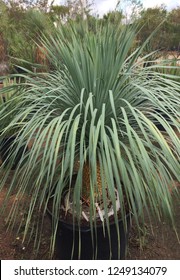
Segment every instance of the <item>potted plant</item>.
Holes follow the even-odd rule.
[[[164,215],[170,219],[174,229],[172,198],[168,187],[173,184],[173,178],[179,180],[179,160],[180,142],[175,132],[166,120],[155,114],[155,109],[159,108],[168,114],[174,127],[178,128],[178,97],[180,85],[173,81],[168,80],[156,71],[151,71],[151,79],[147,79],[147,71],[139,64],[138,59],[142,52],[143,47],[133,50],[132,47],[137,31],[133,26],[127,26],[115,29],[109,25],[102,27],[97,26],[96,32],[90,31],[84,22],[83,26],[67,25],[58,29],[55,35],[42,38],[42,43],[46,49],[54,70],[46,75],[35,74],[26,78],[27,90],[21,95],[22,101],[21,106],[11,122],[11,126],[25,118],[21,131],[21,141],[29,141],[33,139],[32,147],[27,152],[28,156],[24,165],[18,165],[9,187],[8,196],[16,187],[17,191],[17,201],[26,194],[27,198],[22,203],[14,203],[9,221],[15,220],[21,206],[26,209],[27,215],[23,242],[27,237],[29,231],[35,230],[35,248],[38,248],[44,218],[48,210],[52,218],[52,235],[50,247],[50,252],[52,257],[57,240],[57,236],[60,235],[60,258],[75,259],[89,258],[94,259],[119,259],[125,256],[121,252],[123,245],[121,240],[124,236],[126,244],[129,225],[132,216],[140,229],[140,222],[144,221],[144,213],[154,214],[159,221]],[[166,134],[162,134],[153,123],[155,118],[166,128]],[[1,188],[5,187],[5,178],[1,182]],[[6,177],[10,174],[7,168]],[[104,243],[107,249],[103,252]]]

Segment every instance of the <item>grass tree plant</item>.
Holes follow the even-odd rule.
[[[21,130],[16,140],[19,146],[31,141],[32,147],[23,156],[27,158],[24,165],[19,164],[14,172],[8,192],[8,196],[16,190],[18,199],[27,195],[27,199],[23,199],[22,203],[14,202],[8,221],[13,224],[17,217],[20,208],[26,209],[26,216],[24,232],[24,241],[30,232],[34,234],[35,238],[36,249],[41,236],[42,224],[51,197],[52,227],[52,235],[50,247],[51,255],[54,250],[64,191],[68,189],[64,211],[67,215],[70,207],[74,228],[81,230],[84,210],[83,206],[84,200],[88,205],[88,210],[85,214],[88,225],[92,233],[96,231],[99,221],[107,236],[111,239],[111,233],[110,226],[112,218],[109,214],[109,207],[113,213],[113,222],[116,226],[117,238],[120,239],[118,220],[122,219],[125,229],[127,228],[125,216],[128,212],[132,212],[135,221],[139,228],[139,220],[144,221],[144,213],[147,212],[149,216],[154,215],[159,220],[165,216],[171,219],[173,228],[173,205],[169,187],[173,184],[173,180],[179,180],[179,162],[180,142],[173,128],[179,129],[179,96],[180,84],[174,80],[168,79],[159,73],[147,67],[143,68],[138,61],[138,57],[142,54],[143,46],[137,49],[132,49],[137,30],[132,26],[127,26],[115,29],[111,26],[97,27],[97,32],[88,31],[88,26],[82,26],[71,25],[59,28],[56,33],[51,36],[42,38],[42,43],[46,49],[52,69],[50,73],[43,74],[33,73],[23,76],[26,81],[22,84],[21,103],[14,117],[5,129],[9,130],[21,121]],[[1,180],[1,188],[3,188],[9,175],[10,169],[0,171],[5,176]],[[162,134],[155,125],[155,121],[160,122],[165,129],[166,133]],[[168,122],[160,114],[156,113],[156,109],[163,111],[169,118]],[[1,120],[9,115],[0,114]],[[117,200],[121,208],[117,210]],[[41,213],[39,221],[36,213]],[[150,72],[151,79],[147,78]],[[74,172],[76,176],[74,181]]]

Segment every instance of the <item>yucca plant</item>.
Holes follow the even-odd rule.
[[[55,247],[56,237],[60,221],[71,227],[74,237],[78,235],[78,242],[75,237],[72,246],[72,259],[76,241],[78,244],[78,256],[80,259],[83,244],[81,228],[88,227],[91,233],[93,253],[91,258],[98,258],[98,230],[100,226],[108,241],[109,255],[105,258],[114,258],[111,245],[112,239],[111,224],[115,225],[118,253],[120,259],[121,232],[119,228],[119,219],[123,224],[125,234],[129,225],[125,216],[130,212],[139,229],[143,221],[145,211],[149,216],[153,215],[159,220],[165,216],[169,218],[174,229],[172,197],[168,188],[173,185],[173,180],[179,180],[179,160],[180,142],[173,128],[179,129],[179,94],[180,84],[163,76],[159,72],[140,66],[137,58],[141,55],[144,46],[135,50],[132,47],[137,31],[134,27],[130,26],[114,30],[112,26],[98,27],[96,33],[90,32],[84,22],[82,26],[65,26],[58,29],[55,35],[43,38],[42,43],[46,49],[54,70],[50,73],[42,75],[29,73],[25,78],[27,82],[20,84],[23,88],[21,102],[14,118],[6,128],[7,131],[20,122],[21,130],[16,139],[19,147],[25,143],[31,142],[32,146],[24,156],[26,160],[24,165],[19,164],[14,174],[9,188],[8,195],[17,190],[17,198],[9,215],[9,223],[13,225],[21,208],[26,209],[26,218],[23,232],[24,236],[23,242],[28,236],[34,237],[35,243],[34,249],[38,251],[44,217],[48,208],[52,216],[52,235],[50,249],[51,256]],[[170,122],[155,113],[157,108],[169,115]],[[154,120],[160,122],[167,132],[163,135],[154,124]],[[1,183],[2,189],[11,171],[7,168]],[[5,117],[1,112],[1,120]],[[151,79],[147,78],[150,71]]]

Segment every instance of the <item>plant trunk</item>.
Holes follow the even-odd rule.
[[[89,164],[89,163],[86,162],[84,165],[83,170],[82,191],[82,195],[83,199],[84,199],[88,202],[90,202],[91,190],[91,184],[90,180],[91,174],[91,168]],[[102,182],[101,173],[100,164],[98,161],[96,164],[96,172],[97,176],[96,180],[96,184],[97,185],[93,186],[93,193],[94,197],[96,200],[100,200],[102,196]]]

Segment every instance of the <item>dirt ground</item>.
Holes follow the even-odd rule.
[[[148,220],[146,222],[146,228],[145,232],[143,232],[141,237],[139,238],[136,227],[132,225],[129,238],[129,243],[127,255],[127,259],[131,260],[134,259],[145,259],[150,260],[157,259],[164,260],[168,259],[173,260],[180,260],[180,243],[179,243],[175,233],[169,225],[165,223],[157,223],[153,221],[151,226]],[[8,203],[7,209],[3,216],[0,217],[0,259],[10,260],[16,260],[49,259],[48,252],[48,244],[50,240],[51,224],[49,217],[45,217],[45,225],[43,229],[42,239],[38,255],[36,257],[33,253],[33,244],[29,242],[29,245],[22,245],[22,238],[21,234],[18,235],[14,232],[10,233],[6,231],[6,220],[8,213],[13,201],[15,196],[12,195]],[[180,204],[174,196],[175,210],[175,215],[176,225],[177,231],[180,238]],[[0,193],[0,208],[3,199],[5,195],[7,190],[5,190]],[[56,254],[53,258],[56,259]],[[180,186],[178,182],[178,186]]]
[[[152,219],[152,223],[151,225],[147,219],[145,231],[140,238],[137,233],[137,229],[133,226],[130,232],[129,245],[128,250],[127,259],[132,260],[132,259],[143,260],[180,260],[180,240],[178,242],[178,236],[180,238],[180,202],[174,195],[173,199],[175,208],[175,219],[177,235],[170,225],[166,222],[158,222]],[[178,183],[178,187],[180,187],[180,183]]]

